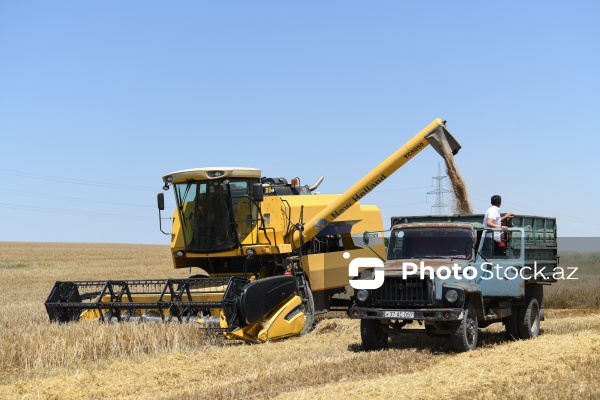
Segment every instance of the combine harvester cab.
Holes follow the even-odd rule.
[[[65,322],[83,320],[122,321],[153,321],[198,322],[206,328],[223,330],[227,337],[259,342],[301,334],[312,329],[315,314],[335,309],[346,310],[350,302],[336,297],[348,286],[348,258],[371,257],[374,253],[383,260],[385,253],[381,213],[377,207],[358,202],[430,143],[443,158],[457,153],[460,147],[441,119],[436,119],[344,193],[340,195],[313,194],[323,177],[312,186],[301,185],[298,177],[289,183],[283,178],[264,178],[259,169],[227,167],[200,168],[174,172],[163,177],[164,190],[174,189],[176,207],[171,220],[171,254],[175,268],[196,268],[197,274],[185,279],[56,282],[46,302],[46,308],[51,322]],[[362,242],[362,236],[365,231],[378,232],[367,247]],[[164,197],[161,192],[158,196],[159,216],[164,209]]]

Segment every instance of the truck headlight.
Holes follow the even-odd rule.
[[[359,302],[366,302],[369,296],[369,294],[367,290],[361,289],[356,292],[356,297]]]
[[[458,298],[458,293],[456,290],[452,289],[445,291],[445,300],[450,303],[454,303]]]

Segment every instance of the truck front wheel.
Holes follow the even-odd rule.
[[[379,320],[369,319],[361,319],[361,336],[363,349],[367,351],[385,349],[388,344],[388,333],[384,331],[381,324]]]
[[[477,345],[478,335],[478,322],[475,309],[471,302],[467,302],[464,307],[462,320],[458,324],[451,338],[453,349],[458,352],[470,351],[475,349]]]
[[[528,299],[526,306],[520,307],[518,311],[518,334],[521,339],[530,339],[539,336],[540,330],[540,309],[538,300],[534,297]]]

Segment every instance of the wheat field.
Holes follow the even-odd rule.
[[[113,279],[187,277],[194,271],[172,269],[168,246],[138,245],[0,242],[0,399],[93,399],[114,398],[173,399],[177,398],[236,399],[246,398],[267,399],[348,399],[381,398],[431,399],[435,398],[600,399],[600,303],[598,291],[600,280],[600,254],[561,254],[561,265],[581,266],[577,280],[555,283],[546,292],[546,319],[542,324],[542,335],[534,340],[511,342],[505,340],[502,325],[496,324],[481,330],[480,345],[474,352],[458,354],[452,352],[442,338],[430,338],[424,335],[401,335],[393,338],[387,351],[363,352],[360,344],[359,323],[332,312],[319,319],[314,330],[306,336],[257,345],[225,340],[219,335],[202,333],[195,324],[103,324],[92,322],[58,325],[49,323],[43,304],[55,280]]]

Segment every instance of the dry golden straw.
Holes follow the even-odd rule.
[[[305,336],[261,345],[250,345],[204,334],[194,324],[135,324],[85,323],[58,325],[49,323],[43,304],[55,280],[82,279],[107,279],[184,277],[190,274],[190,270],[176,271],[172,269],[168,246],[36,243],[0,243],[0,399],[98,399],[103,398],[140,399],[208,398],[212,399],[269,398],[329,399],[392,398],[518,398],[525,399],[600,398],[600,309],[547,309],[541,336],[533,341],[506,342],[502,325],[496,324],[480,331],[480,348],[473,352],[458,354],[452,352],[444,339],[411,334],[392,337],[388,351],[366,352],[361,350],[359,324],[340,313],[323,316],[312,332]],[[561,256],[561,266],[575,263],[581,267],[581,280],[553,284],[560,296],[570,296],[569,303],[585,307],[600,283],[599,253],[589,259],[566,254]],[[562,304],[553,298],[556,292],[548,291],[547,304]],[[572,285],[581,285],[579,290],[567,290]],[[416,322],[410,328],[420,328]]]

